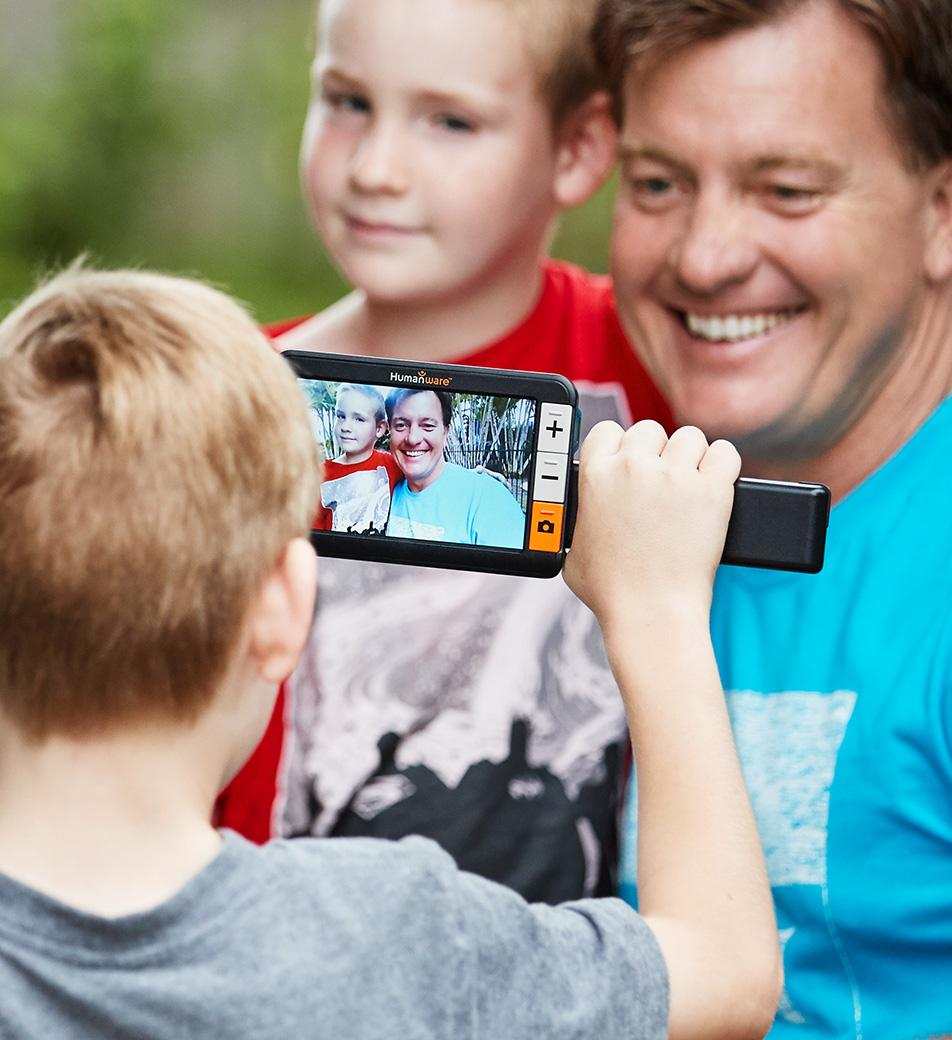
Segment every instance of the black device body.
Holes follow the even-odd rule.
[[[312,541],[319,555],[505,574],[551,577],[559,573],[572,540],[577,502],[578,464],[575,460],[580,428],[577,393],[571,382],[559,375],[293,351],[283,352],[310,402],[316,435],[329,459],[341,446],[337,425],[348,401],[369,404],[366,389],[378,391],[381,399],[408,398],[427,391],[452,402],[452,451],[456,475],[482,457],[494,476],[464,477],[465,482],[496,480],[509,494],[490,486],[497,501],[501,496],[513,517],[508,495],[516,499],[523,513],[522,539],[510,528],[508,545],[465,542],[458,532],[442,538],[439,525],[425,524],[422,536],[410,521],[394,516],[384,525],[369,524],[370,534],[360,532],[360,521],[347,530],[313,530]],[[830,503],[829,490],[822,485],[741,478],[737,483],[722,563],[816,574],[822,568]],[[392,454],[403,466],[416,464],[398,451]],[[358,397],[340,398],[341,388],[352,388]],[[408,499],[409,475],[404,474],[403,503]],[[333,465],[329,469],[347,474],[352,467]],[[358,481],[384,480],[378,469],[376,477],[361,476]],[[338,484],[326,478],[321,495]],[[405,424],[397,404],[394,419]],[[390,439],[389,426],[382,441]]]

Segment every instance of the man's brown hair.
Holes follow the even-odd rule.
[[[927,168],[952,156],[952,0],[827,0],[840,8],[871,35],[879,49],[886,74],[886,96],[899,139],[914,166]],[[682,48],[785,17],[804,5],[804,0],[600,0],[594,31],[595,50],[613,96],[616,118],[620,123],[625,76],[629,69],[651,67]]]
[[[140,272],[94,272],[73,267],[37,290],[0,324],[0,712],[29,739],[95,733],[117,724],[154,719],[190,719],[207,704],[232,657],[253,595],[292,537],[305,534],[317,499],[317,462],[304,399],[291,373],[244,310],[220,292],[194,281]]]

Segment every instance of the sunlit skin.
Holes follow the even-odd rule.
[[[347,390],[338,394],[335,413],[334,434],[341,453],[334,461],[353,465],[369,459],[377,441],[386,432],[386,423],[376,418],[376,403],[365,395],[355,390]]]
[[[375,299],[426,300],[451,292],[473,291],[475,281],[495,278],[522,237],[535,239],[550,221],[552,132],[521,38],[504,6],[479,0],[445,0],[422,7],[419,0],[326,0],[321,6],[320,42],[313,68],[313,95],[301,148],[305,187],[321,237],[345,276]],[[499,221],[500,211],[512,219]]]
[[[903,444],[952,387],[948,165],[916,172],[901,147],[886,107],[881,59],[871,39],[835,7],[823,1],[805,4],[784,20],[690,47],[644,74],[629,73],[620,141],[621,171],[613,248],[613,271],[622,321],[648,368],[671,403],[677,422],[699,425],[710,437],[727,436],[741,448],[748,473],[827,481],[841,495]]]
[[[559,210],[582,203],[603,181],[611,168],[615,137],[605,93],[589,99],[554,126],[550,101],[541,94],[539,70],[529,54],[525,23],[504,4],[488,0],[323,0],[319,8],[318,47],[312,67],[312,95],[302,138],[301,177],[312,219],[331,257],[356,291],[286,335],[285,344],[301,349],[428,359],[457,356],[502,336],[525,318],[537,301],[542,282],[541,263]]]
[[[410,395],[399,402],[393,410],[390,421],[390,446],[399,467],[405,475],[407,483],[412,491],[419,492],[432,485],[439,477],[445,467],[444,448],[448,433],[448,429],[443,420],[442,408],[439,400],[433,392],[426,391]]]

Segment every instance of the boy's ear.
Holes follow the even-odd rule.
[[[601,91],[594,94],[565,117],[556,134],[556,168],[554,190],[555,200],[561,208],[572,208],[585,202],[607,179],[613,168],[616,154],[617,130],[611,115],[610,95]]]
[[[260,679],[269,684],[276,684],[284,680],[294,668],[306,640],[312,619],[316,588],[317,560],[313,549],[307,539],[297,538],[288,543],[280,559],[263,583],[253,605],[250,620],[250,655]]]
[[[929,187],[929,207],[927,241],[925,260],[926,275],[933,283],[940,284],[952,279],[952,161],[940,164],[934,172],[932,182]]]

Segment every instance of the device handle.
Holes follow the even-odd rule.
[[[741,478],[735,483],[734,500],[721,562],[726,564],[817,574],[823,567],[831,498],[829,488],[821,484]],[[570,470],[564,547],[570,548],[577,514],[579,463],[574,459]]]

